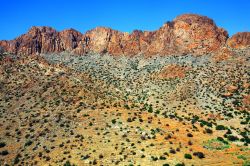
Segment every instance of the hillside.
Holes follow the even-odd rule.
[[[22,57],[12,56],[1,63],[1,117],[1,150],[0,163],[27,165],[64,165],[68,160],[71,164],[82,165],[160,165],[167,164],[174,165],[182,163],[186,165],[240,165],[249,163],[249,51],[245,50],[237,53],[226,60],[218,62],[210,55],[195,57],[191,55],[148,58],[137,56],[130,58],[122,56],[116,57],[105,55],[72,56],[67,53],[55,54],[45,54],[40,56]]]
[[[0,41],[0,165],[53,165],[76,166],[87,165],[161,166],[206,165],[220,166],[239,165],[250,166],[250,140],[249,136],[250,112],[250,37],[249,32],[240,32],[229,38],[227,32],[221,28],[217,27],[214,21],[204,16],[185,14],[178,17],[171,22],[167,22],[158,30],[151,32],[144,32],[137,30],[130,34],[117,31],[109,28],[99,27],[82,34],[72,29],[59,32],[50,27],[32,27],[28,33],[9,41]]]

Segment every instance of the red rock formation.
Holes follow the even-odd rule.
[[[87,52],[102,53],[109,53],[115,55],[122,55],[123,53],[121,46],[121,38],[123,34],[124,33],[118,32],[120,31],[113,30],[109,28],[102,27],[98,27],[94,29],[89,31],[84,35],[84,39],[86,42]]]
[[[197,55],[201,55],[207,53],[213,52],[217,50],[224,45],[227,39],[228,35],[226,31],[222,29],[217,27],[212,20],[206,17],[190,14],[186,14],[178,17],[172,22],[167,23],[157,31],[156,31],[154,39],[148,50],[148,54],[160,54],[164,55],[175,54],[184,54],[191,53]]]
[[[221,46],[224,45],[228,37],[228,32],[221,28],[218,28],[212,20],[208,18],[207,17],[187,14],[188,15],[182,15],[178,17],[174,20],[174,32],[176,39],[176,46],[177,44],[179,46],[179,50],[183,52],[184,53],[189,53],[193,51],[194,54],[202,55],[202,54],[216,51],[216,50],[220,49]]]
[[[78,47],[79,44],[82,39],[82,34],[79,32],[73,29],[67,29],[69,30],[64,30],[60,32],[59,33],[60,44],[63,49],[63,50],[70,51],[71,51]]]
[[[51,52],[55,52],[64,51],[60,48],[60,44],[58,41],[58,32],[55,30],[49,27],[32,27],[28,32],[27,34],[22,35],[19,37],[13,40],[9,41],[7,45],[2,45],[6,50],[12,53],[17,54],[34,55],[32,54]]]
[[[66,30],[59,32],[49,27],[32,27],[27,34],[22,35],[14,40],[8,41],[1,41],[0,44],[6,51],[16,54],[21,54],[32,55],[42,53],[58,52],[67,51],[76,54],[86,54],[91,52],[103,54],[104,53],[108,53],[112,55],[129,55],[144,54],[148,56],[157,55],[168,55],[175,54],[180,55],[190,53],[196,55],[200,55],[217,51],[223,46],[225,45],[228,35],[226,31],[220,28],[218,28],[212,20],[206,17],[192,14],[186,14],[178,17],[173,21],[165,24],[158,30],[152,32],[135,30],[130,34],[121,32],[103,27],[98,27],[89,31],[84,34],[72,29]]]
[[[158,77],[162,79],[177,78],[184,78],[186,74],[187,71],[191,69],[188,67],[183,67],[176,64],[170,64],[172,65],[165,66],[158,75]]]
[[[1,46],[6,49],[6,51],[16,54],[20,54],[31,55],[42,53],[57,52],[67,51],[71,51],[77,47],[79,42],[81,41],[82,34],[73,29],[65,30],[61,32],[57,32],[57,31],[50,27],[32,27],[28,32],[27,34],[22,35],[19,37],[13,40],[9,41],[1,41],[0,46]]]
[[[239,49],[250,47],[250,32],[240,32],[236,34],[232,36],[232,37],[228,39],[227,43],[230,47],[234,48]]]

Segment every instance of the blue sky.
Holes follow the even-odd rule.
[[[51,26],[59,31],[68,28],[73,28],[83,33],[97,26],[106,26],[118,30],[126,32],[130,32],[135,29],[146,30],[156,30],[165,22],[173,19],[180,14],[191,13],[205,15],[215,20],[217,25],[226,29],[230,35],[240,31],[250,31],[250,0],[168,0],[0,0],[1,15],[0,28],[0,40],[5,39],[12,39],[26,32],[32,26]]]

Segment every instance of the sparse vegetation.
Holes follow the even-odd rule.
[[[108,55],[102,55],[75,56],[65,53],[58,55],[42,55],[46,60],[41,57],[19,57],[10,62],[1,65],[0,92],[0,123],[1,127],[0,136],[0,163],[23,165],[74,165],[73,163],[96,165],[193,165],[207,164],[211,161],[230,165],[234,162],[247,164],[249,150],[248,126],[249,114],[242,100],[249,91],[244,83],[249,80],[249,76],[245,74],[248,70],[244,63],[238,64],[236,57],[244,58],[246,62],[248,54],[235,55],[231,60],[220,63],[213,62],[210,55],[195,57],[191,55],[164,57],[145,58],[141,56],[129,57],[112,57]],[[170,65],[188,69],[184,77],[162,78],[163,69]],[[239,89],[227,96],[223,95],[228,92],[226,88],[232,84]],[[215,159],[210,156],[221,156]],[[237,157],[232,157],[233,153]]]
[[[223,150],[231,147],[230,146],[226,141],[221,139],[221,138],[217,139],[213,139],[209,140],[204,143],[204,147],[208,149],[215,150]]]

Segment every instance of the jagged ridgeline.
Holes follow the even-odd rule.
[[[238,33],[229,38],[227,31],[221,28],[217,27],[213,20],[207,17],[193,14],[185,14],[177,17],[172,22],[167,22],[157,30],[153,31],[145,31],[135,30],[130,34],[104,27],[100,27],[90,30],[83,34],[73,29],[69,29],[59,32],[50,27],[32,27],[27,33],[20,36],[13,40],[7,41],[0,41],[0,44],[7,52],[22,55],[34,55],[42,53],[55,53],[67,51],[74,54],[82,55],[92,53],[104,54],[106,53],[117,56],[122,55],[133,56],[131,55],[143,54],[147,56],[164,55],[181,55],[186,54],[201,55],[209,53],[214,53],[220,51],[224,47],[237,48],[235,49],[245,48],[250,46],[250,32],[244,32]]]

